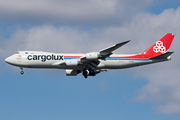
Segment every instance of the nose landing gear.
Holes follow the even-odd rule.
[[[23,76],[24,73],[23,68],[19,68],[21,69],[21,72],[20,72]]]

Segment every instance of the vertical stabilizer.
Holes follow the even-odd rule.
[[[166,34],[151,46],[142,53],[141,55],[146,56],[152,57],[160,55],[166,53],[169,49],[175,35],[175,33],[168,33]]]

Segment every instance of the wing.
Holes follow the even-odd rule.
[[[85,56],[83,56],[80,58],[81,62],[94,61],[98,61],[98,59],[106,59],[104,58],[108,57],[113,54],[112,52],[122,46],[129,42],[131,40],[126,41],[121,43],[119,43],[114,45],[99,51],[100,52],[96,52],[86,53]]]
[[[131,40],[127,40],[129,41],[122,42],[114,45],[105,49],[99,51],[100,55],[104,57],[107,57],[111,55],[112,54],[114,54],[112,52],[122,46],[129,42]]]

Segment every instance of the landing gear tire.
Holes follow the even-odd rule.
[[[24,71],[19,72],[22,74],[24,74]]]
[[[88,74],[86,69],[83,69],[83,75],[86,79],[88,75],[86,74]]]

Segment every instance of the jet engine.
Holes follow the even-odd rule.
[[[81,72],[82,71],[70,69],[67,69],[66,72],[66,76],[75,76]]]
[[[68,66],[77,66],[79,63],[77,59],[70,59],[72,60],[68,60],[64,63]]]
[[[91,53],[86,53],[85,57],[86,55],[86,59],[91,60],[98,59],[99,57],[99,52],[89,52]]]

